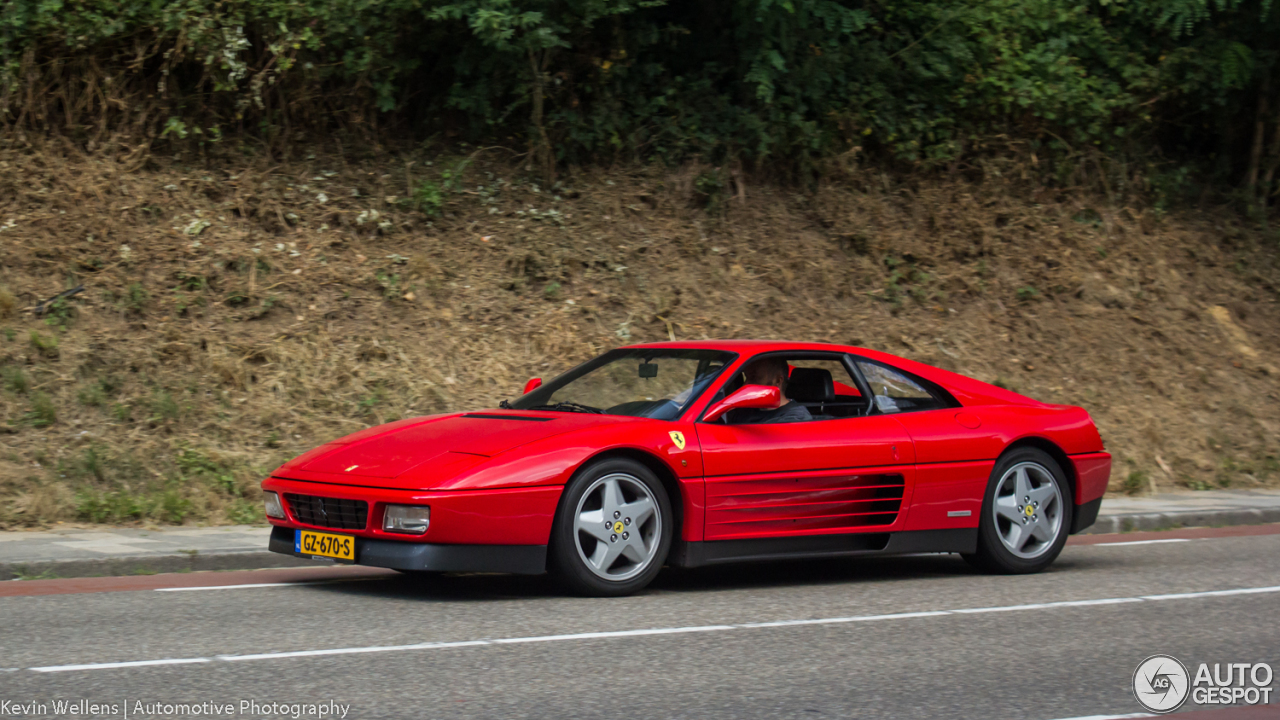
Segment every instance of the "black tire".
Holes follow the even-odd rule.
[[[608,458],[590,464],[579,471],[566,486],[556,513],[551,535],[548,560],[549,570],[557,580],[570,590],[578,594],[597,597],[613,597],[633,594],[648,585],[660,571],[670,549],[675,523],[675,517],[665,488],[653,472],[639,462],[624,458]],[[652,527],[647,518],[644,522],[649,541],[657,545],[645,564],[635,564],[632,575],[616,580],[603,577],[590,567],[585,557],[585,544],[609,542],[593,538],[575,529],[575,519],[588,491],[594,496],[600,490],[597,481],[625,477],[630,479],[618,483],[633,491],[631,500],[641,497],[633,492],[639,489],[648,493],[656,509],[657,525]],[[630,562],[624,557],[619,557],[615,567]],[[628,528],[640,539],[639,522],[635,528]]]
[[[1039,572],[1048,567],[1061,552],[1069,535],[1074,511],[1074,497],[1071,486],[1059,464],[1047,453],[1033,447],[1023,447],[1006,452],[997,462],[991,474],[982,504],[976,553],[962,556],[968,563],[983,571],[1001,574],[1025,574]],[[1011,521],[1007,518],[1000,519],[994,511],[1002,481],[1008,473],[1015,472],[1018,467],[1024,469],[1033,481],[1042,483],[1034,489],[1042,494],[1040,487],[1051,479],[1056,485],[1058,492],[1056,515],[1052,524],[1057,530],[1051,542],[1030,538],[1031,545],[1024,547],[1021,556],[1013,551],[1002,537],[1008,537]],[[1038,506],[1029,510],[1014,493],[1009,495],[1020,512],[1027,512],[1027,522],[1040,521],[1040,512],[1049,513]]]

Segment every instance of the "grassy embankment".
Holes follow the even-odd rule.
[[[1274,485],[1280,480],[1280,311],[1277,237],[1218,209],[1121,207],[1081,192],[1036,190],[1018,181],[885,180],[879,173],[830,179],[811,192],[741,178],[709,183],[706,167],[671,171],[647,167],[568,174],[553,188],[480,156],[457,177],[458,158],[321,156],[288,164],[222,160],[204,166],[153,160],[140,170],[91,156],[70,160],[26,152],[0,154],[0,528],[58,522],[242,522],[258,518],[256,482],[277,463],[328,439],[399,417],[495,405],[533,375],[549,376],[619,343],[669,338],[773,337],[850,343],[882,349],[991,381],[1043,400],[1084,405],[1095,417],[1116,460],[1112,492]],[[37,302],[80,284],[84,291],[35,315]]]

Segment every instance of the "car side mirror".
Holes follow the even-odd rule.
[[[521,394],[526,394],[538,388],[542,385],[542,378],[532,378],[527,381]]]
[[[731,410],[741,408],[778,409],[783,403],[781,391],[778,387],[763,385],[745,385],[738,390],[712,406],[704,416],[702,422],[713,422]]]

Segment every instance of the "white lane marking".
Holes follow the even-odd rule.
[[[1134,713],[1134,714],[1100,715],[1083,716],[1070,718],[1062,718],[1057,720],[1128,720],[1138,718],[1147,718],[1156,717],[1155,715],[1144,713]]]
[[[723,631],[737,629],[731,625],[712,625],[710,626],[700,626],[676,628],[666,628],[597,632],[542,636],[495,639],[488,642],[495,644],[502,644],[565,641],[590,639],[628,637],[636,636]]]
[[[1139,545],[1168,543],[1187,542],[1191,539],[1181,538],[1174,538],[1172,539],[1160,539],[1150,540],[1128,541],[1101,543],[1096,543],[1092,545],[1095,547],[1103,547],[1120,546]]]
[[[1045,609],[1059,607],[1071,607],[1141,602],[1143,598],[1106,598],[1102,599],[1075,601],[1067,601],[1047,603],[997,607],[962,609],[949,611],[958,614],[971,614],[993,612],[1018,611],[1036,609]]]
[[[429,642],[407,645],[342,648],[176,659],[34,667],[26,669],[38,672],[51,672],[139,667],[153,665],[264,660],[319,656],[440,649],[460,647],[485,646],[538,642],[568,641],[703,632],[720,632],[747,629],[756,629],[878,621],[1027,610],[1040,610],[1170,600],[1190,599],[1280,592],[1280,586],[1132,597],[1108,598],[996,607],[970,608],[844,617],[668,628],[659,628],[490,639],[449,642]],[[1148,717],[1143,715],[1123,716],[1092,716],[1100,718]],[[1064,720],[1087,720],[1082,718]]]
[[[903,619],[938,616],[951,614],[953,611],[925,611],[923,612],[915,612],[879,615],[843,617],[818,619],[777,621],[739,624],[739,628],[763,628],[834,624],[883,620]]]
[[[59,672],[83,670],[94,670],[180,664],[206,663],[211,662],[211,658],[184,658],[180,659],[168,659],[105,663],[96,663],[72,665],[37,667],[28,668],[36,672]]]
[[[1240,595],[1262,593],[1280,592],[1280,586],[1256,588],[1247,588],[1227,590],[1145,596],[1141,596],[1141,600],[1148,601],[1173,600]]]
[[[473,641],[424,643],[394,646],[378,646],[354,648],[342,648],[319,650],[254,654],[248,655],[222,655],[216,656],[216,660],[229,661],[241,661],[336,655],[418,650],[476,646],[491,644],[487,640],[475,640]]]
[[[304,586],[326,584],[343,581],[339,579],[328,579],[330,580],[293,582],[264,583],[212,586],[173,587],[165,588],[155,588],[156,592],[176,592],[218,590],[276,587]]]

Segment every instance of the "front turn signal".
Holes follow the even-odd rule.
[[[279,519],[285,519],[285,513],[278,494],[270,491],[264,491],[264,500],[265,512],[268,517]]]
[[[387,505],[384,512],[383,525],[384,531],[395,533],[422,535],[427,531],[430,521],[430,506],[417,506]]]

